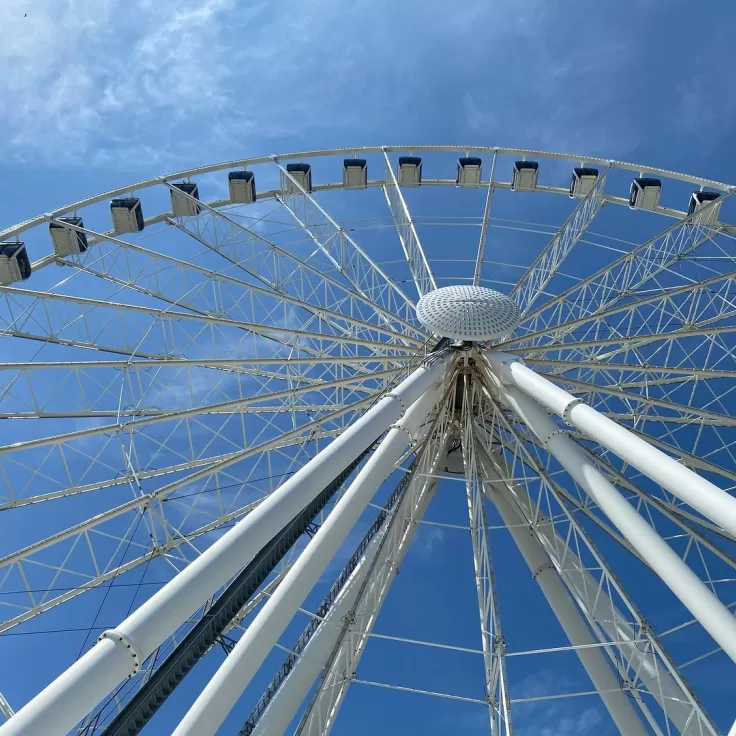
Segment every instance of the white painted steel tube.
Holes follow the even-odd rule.
[[[302,654],[255,726],[251,736],[282,736],[295,715],[331,654],[341,634],[344,616],[348,614],[355,600],[377,550],[381,536],[380,532],[370,543],[360,561],[328,611],[324,619],[310,639]]]
[[[736,498],[647,442],[526,366],[513,356],[491,351],[488,356],[494,370],[503,382],[514,385],[561,417],[569,424],[589,436],[727,531],[736,537]]]
[[[383,481],[393,472],[396,463],[436,402],[439,394],[438,382],[412,405],[398,423],[391,428],[282,581],[272,596],[266,603],[175,730],[172,736],[210,736],[216,732],[275,644],[312,588],[331,560]]]
[[[493,502],[568,639],[573,646],[593,645],[597,643],[580,612],[575,605],[557,572],[549,563],[549,558],[538,538],[527,526],[526,520],[503,489],[484,483],[483,488],[489,499]],[[574,650],[620,732],[629,736],[647,736],[648,732],[637,715],[629,698],[620,688],[619,680],[600,648],[590,647]],[[495,470],[484,448],[478,443],[476,448],[486,479],[505,483]]]
[[[652,569],[657,574],[730,657],[736,663],[736,620],[730,612],[674,551],[626,500],[623,496],[602,474],[578,445],[556,425],[538,403],[517,388],[501,388],[503,401],[517,413],[547,449],[597,504]]]
[[[445,356],[429,366],[421,366],[283,484],[264,501],[126,619],[116,627],[114,635],[95,646],[0,727],[0,736],[64,736],[118,684],[136,671],[131,653],[136,653],[138,663],[142,662],[221,586],[234,575],[291,519],[316,497],[326,484],[336,477],[378,437],[404,414],[405,409],[443,378],[449,359]]]
[[[538,575],[538,581],[544,580],[548,587],[553,576],[557,577],[563,594],[569,588],[580,601],[590,601],[591,607],[588,614],[612,641],[616,641],[632,671],[638,672],[642,682],[678,730],[684,736],[702,736],[699,720],[692,718],[692,709],[685,699],[682,689],[670,674],[646,647],[641,649],[637,641],[638,637],[627,616],[616,606],[607,595],[590,595],[590,591],[598,591],[598,583],[565,541],[557,533],[552,525],[544,523],[547,518],[540,515],[523,484],[504,481],[505,485],[512,489],[518,503],[529,512],[528,518],[537,518],[540,522],[536,527],[536,535],[528,534],[549,561],[544,545],[553,550],[564,550],[561,572],[546,569]],[[497,503],[499,498],[509,504],[513,510],[526,523],[516,506],[499,493],[493,496],[493,501]],[[517,534],[526,535],[531,530],[511,528],[510,531],[515,540]],[[578,608],[573,605],[573,612],[579,619],[583,620]],[[481,460],[489,458],[481,444]],[[590,650],[579,650],[578,656]],[[566,633],[571,637],[571,633],[563,626]],[[550,600],[553,611],[558,612]],[[499,511],[503,516],[503,511],[499,505]]]

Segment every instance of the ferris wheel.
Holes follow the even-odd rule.
[[[375,733],[464,733],[465,712],[481,732],[507,736],[545,718],[540,703],[595,710],[602,728],[628,735],[723,734],[736,717],[729,709],[736,675],[736,262],[733,189],[726,184],[644,166],[557,153],[477,146],[376,147],[301,152],[222,163],[151,179],[79,201],[0,232],[0,662],[0,735],[299,734],[353,733],[345,718],[358,713]]]

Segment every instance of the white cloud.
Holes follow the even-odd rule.
[[[426,560],[430,558],[438,546],[442,545],[445,540],[445,531],[440,527],[425,524],[421,524],[418,529],[413,542],[410,548],[410,553],[414,553],[418,555],[420,559]]]
[[[724,104],[723,74],[711,74],[714,55],[700,42],[691,52],[699,60],[675,88],[666,69],[644,66],[636,50],[665,13],[657,3],[639,3],[635,28],[628,11],[577,3],[554,9],[540,0],[489,3],[485,0],[466,0],[460,12],[450,13],[442,0],[392,2],[388,0],[254,0],[251,4],[236,0],[1,0],[0,17],[3,39],[0,55],[0,159],[39,163],[81,163],[120,168],[175,169],[228,157],[303,147],[381,142],[463,140],[470,134],[483,142],[567,150],[620,157],[644,143],[653,130],[640,111],[656,96],[661,114],[657,129],[703,130],[702,121],[726,130],[733,103]],[[727,39],[717,45],[724,59],[729,48]]]
[[[604,721],[598,709],[593,704],[596,700],[580,697],[579,698],[530,702],[517,704],[514,710],[514,719],[515,733],[519,736],[566,736],[571,733],[580,736],[604,736],[614,733]],[[512,691],[512,698],[527,698],[590,689],[586,687],[581,687],[568,676],[560,672],[543,669],[514,684]]]
[[[170,146],[161,145],[161,131],[205,110],[211,114],[223,109],[229,98],[227,84],[230,74],[225,54],[218,42],[228,15],[235,7],[234,0],[155,0],[36,0],[5,0],[0,6],[0,22],[5,40],[0,48],[0,95],[5,103],[0,114],[0,127],[7,140],[3,153],[28,159],[38,157],[66,161],[87,154],[93,146],[99,148],[95,162],[106,163],[110,155],[105,150],[125,146],[140,155],[166,158]],[[256,5],[238,16],[244,21],[261,7]],[[142,132],[141,123],[155,122],[159,125]]]

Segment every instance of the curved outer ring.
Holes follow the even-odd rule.
[[[515,155],[524,158],[531,157],[566,160],[582,164],[588,163],[635,172],[640,175],[649,175],[686,182],[702,187],[708,187],[728,193],[736,191],[736,187],[724,183],[658,168],[647,167],[631,163],[577,155],[529,149],[477,146],[414,145],[410,146],[368,146],[353,148],[322,149],[241,159],[198,167],[144,180],[83,199],[25,221],[0,231],[0,242],[19,236],[22,232],[83,208],[124,194],[183,179],[224,170],[274,162],[331,156],[406,151],[449,152],[471,154]],[[565,187],[538,186],[535,191],[567,195],[569,190]],[[680,219],[687,213],[677,210],[661,207],[654,212]],[[455,179],[423,179],[422,185],[455,185]],[[34,270],[57,260],[54,254],[33,262]],[[313,186],[314,191],[344,188],[341,182]],[[163,221],[171,213],[164,213],[145,219],[147,225]],[[258,201],[275,197],[281,190],[272,190],[259,193]],[[622,205],[629,204],[626,198],[606,195],[606,201]],[[231,203],[229,199],[207,202],[211,207],[221,207]],[[510,188],[510,183],[498,181],[493,184],[498,188]],[[368,186],[379,186],[383,184],[383,180],[368,181]],[[719,222],[721,227],[736,231],[733,227]],[[488,185],[488,181],[483,181],[480,186]]]

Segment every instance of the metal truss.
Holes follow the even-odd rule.
[[[391,518],[374,559],[327,662],[320,682],[305,711],[295,733],[301,736],[312,736],[330,733],[350,685],[354,679],[359,662],[383,603],[417,527],[436,488],[435,474],[451,435],[452,410],[450,405],[454,398],[451,394],[444,402],[417,468],[406,490],[404,498]]]
[[[417,457],[401,478],[371,526],[363,537],[323,601],[290,651],[289,655],[262,696],[239,732],[240,736],[265,733],[272,729],[288,725],[333,649],[340,634],[341,622],[354,604],[358,589],[362,584],[375,556],[379,541],[385,533],[396,507],[400,504],[419,464]]]
[[[332,306],[333,311],[338,313],[338,323],[347,316],[363,315],[365,320],[386,324],[400,334],[427,335],[417,324],[412,313],[405,319],[376,301],[351,279],[346,279],[338,266],[333,278],[329,273],[335,269],[335,262],[317,258],[313,252],[307,252],[302,259],[292,250],[281,246],[217,208],[197,201],[200,214],[191,216],[169,217],[168,221],[183,233],[220,256],[251,282],[262,283],[273,294],[296,297],[307,313],[319,314],[325,306]],[[305,233],[303,222],[299,221],[285,233],[303,237]],[[297,239],[296,243],[303,250],[303,242]],[[334,222],[325,214],[330,223]]]
[[[238,238],[224,232],[199,216],[195,218],[197,233],[178,218],[172,222],[184,234],[224,257],[228,246],[238,254],[224,260],[232,261],[249,281],[148,249],[127,241],[78,227],[73,229],[99,240],[92,259],[63,259],[63,263],[132,290],[195,313],[258,325],[266,328],[271,324],[293,323],[304,329],[319,329],[319,323],[327,325],[339,335],[353,335],[359,338],[364,334],[391,342],[418,347],[424,342],[419,337],[407,336],[355,316],[364,312],[370,320],[372,306],[335,283],[330,290],[323,277],[309,290],[318,275],[310,270],[310,280],[303,279],[306,269],[297,261],[293,263],[293,274],[283,283],[268,277],[268,270],[263,268],[263,258],[259,259],[260,270],[248,270],[243,237]],[[273,260],[295,260],[274,246],[270,250]],[[398,329],[417,333],[417,329],[401,324]],[[210,219],[227,217],[212,209]],[[292,296],[287,289],[293,282],[297,295]],[[212,242],[205,240],[204,233],[221,240]],[[323,306],[329,300],[321,295],[332,296],[331,307]],[[320,288],[318,300],[313,288]]]
[[[570,406],[587,405],[732,497],[736,488],[736,381],[734,227],[726,222],[734,189],[726,184],[638,165],[546,152],[490,147],[378,146],[285,154],[216,164],[147,180],[74,203],[0,231],[0,243],[23,239],[34,267],[31,280],[0,286],[0,419],[6,432],[0,446],[0,513],[12,532],[0,555],[0,633],[27,634],[84,610],[69,630],[84,629],[88,651],[110,609],[126,622],[181,573],[187,575],[238,524],[257,534],[278,490],[382,407],[390,406],[400,427],[405,407],[393,392],[426,361],[436,340],[416,320],[414,300],[448,278],[506,284],[525,314],[520,328],[500,345],[572,397]],[[355,566],[310,624],[312,636],[300,641],[288,661],[311,683],[324,670],[297,732],[330,733],[355,673],[383,602],[437,482],[448,439],[461,437],[480,615],[486,691],[483,699],[374,682],[369,685],[440,696],[488,708],[493,733],[508,735],[526,697],[511,698],[504,663],[529,651],[506,651],[500,623],[484,503],[494,504],[511,536],[521,526],[535,552],[534,578],[545,593],[595,689],[541,695],[550,698],[598,694],[619,730],[628,736],[719,733],[686,677],[710,706],[697,663],[724,660],[730,647],[707,639],[709,628],[675,599],[667,614],[638,608],[628,590],[628,575],[655,576],[658,565],[549,451],[556,438],[538,435],[508,400],[508,388],[485,366],[479,348],[452,352],[462,365],[461,390],[449,397],[427,442],[403,450],[396,467],[405,468],[416,451],[415,468]],[[728,517],[708,516],[579,428],[562,426],[556,413],[554,423],[586,466],[601,476],[662,540],[729,616],[736,608],[736,537]],[[503,219],[512,158],[601,166],[603,174],[560,227]],[[66,700],[87,730],[116,714],[215,601],[211,591],[187,602],[189,617],[164,632],[170,612],[148,621],[158,643],[120,689],[104,691],[98,676]],[[664,215],[672,226],[636,244],[593,230],[629,213],[614,170],[717,191],[721,198],[694,213],[663,206],[630,216],[643,224]],[[410,212],[390,160],[405,152],[425,156],[425,175],[415,196],[447,195],[456,182],[450,154],[481,155],[490,178],[481,181],[475,215]],[[365,156],[377,209],[340,222],[328,198],[361,199],[363,193],[341,193],[339,154]],[[449,224],[481,229],[476,250],[430,262],[417,235]],[[531,264],[497,260],[491,227],[543,236]],[[146,216],[144,231],[126,234],[108,230],[110,197],[140,196]],[[254,167],[258,181],[257,202],[243,206],[222,194],[228,169]],[[361,245],[361,231],[395,228],[404,253],[393,262]],[[222,630],[225,637],[250,623],[246,616],[275,595],[293,559]],[[87,250],[70,255],[48,236],[50,224],[86,238]],[[321,159],[308,192],[287,170],[287,163]],[[14,733],[29,711],[25,705],[15,715],[0,694],[1,734]],[[528,204],[568,195],[568,187],[544,184],[521,196]],[[490,262],[520,269],[518,283],[480,278]],[[295,705],[284,671],[267,712]],[[183,193],[174,184],[198,177],[202,200]],[[171,192],[189,205],[188,216],[167,211]],[[117,648],[113,680],[131,673]],[[221,562],[221,587],[233,579],[232,558]],[[62,730],[53,714],[44,713],[44,734]],[[109,637],[90,651],[97,653],[114,645]],[[274,532],[300,509],[289,507]],[[59,219],[83,215],[86,226]],[[439,264],[451,261],[458,267],[441,273]],[[392,220],[379,206],[385,194]]]
[[[257,481],[286,447],[298,451],[304,443],[312,440],[312,432],[338,415],[349,413],[350,408],[327,414],[324,420],[316,420],[274,439],[231,452],[146,494],[140,486],[141,479],[135,476],[124,485],[137,491],[132,499],[4,557],[0,562],[0,590],[14,590],[13,597],[0,596],[7,618],[0,626],[0,631],[6,630],[119,576],[159,556],[166,558],[188,550],[197,538],[243,516],[256,507],[277,484],[272,477],[266,485]],[[215,505],[203,510],[196,502],[197,497],[209,491],[214,495]],[[186,534],[180,530],[198,520],[207,521]],[[121,563],[117,562],[124,547],[134,557]],[[60,587],[66,591],[54,596],[50,592]],[[186,493],[190,488],[197,488],[196,494]],[[362,400],[366,407],[373,399]],[[242,505],[243,499],[256,499]],[[25,599],[16,594],[26,591]],[[186,564],[188,555],[181,560]]]
[[[646,619],[636,606],[549,478],[547,452],[524,440],[487,388],[486,398],[490,402],[485,421],[476,435],[491,458],[496,450],[494,446],[497,437],[513,446],[513,454],[503,455],[504,463],[495,468],[501,477],[520,479],[516,484],[507,484],[516,504],[550,559],[586,619],[591,630],[605,650],[619,673],[622,688],[631,693],[644,718],[656,733],[666,733],[672,725],[682,734],[719,734],[718,730]]]
[[[232,625],[239,613],[296,542],[307,530],[369,451],[370,447],[326,486],[322,492],[278,533],[225,589],[198,622],[148,679],[142,687],[102,732],[106,736],[131,736],[138,734],[191,669]]]
[[[384,193],[395,224],[401,245],[419,297],[437,288],[436,283],[407,205],[396,178],[388,153],[384,151],[386,169],[385,182],[383,186]]]
[[[546,301],[543,305],[527,315],[522,326],[522,336],[509,341],[510,345],[534,345],[533,336],[546,334],[556,325],[552,344],[559,343],[562,337],[572,332],[575,327],[595,319],[601,319],[622,302],[626,303],[630,297],[641,293],[643,288],[653,280],[658,287],[657,278],[665,274],[671,276],[676,273],[671,267],[692,255],[704,244],[712,243],[719,230],[702,225],[693,214],[684,218],[647,242],[635,248],[595,273],[580,280],[575,285]]]
[[[495,583],[495,576],[484,503],[484,494],[475,446],[474,430],[478,408],[483,402],[482,394],[468,371],[457,378],[458,386],[455,396],[461,398],[461,405],[454,408],[460,414],[461,442],[470,524],[470,533],[473,551],[475,582],[477,589],[486,683],[485,688],[490,720],[490,731],[493,736],[513,736],[514,730],[512,721],[509,686],[506,670],[505,652],[506,644],[502,629]]]
[[[398,315],[408,321],[414,318],[412,301],[360,247],[355,241],[324,209],[276,159],[275,163],[280,170],[282,195],[277,198],[315,245],[322,257],[322,262],[341,275],[358,292],[375,303],[379,304],[389,313]]]
[[[493,196],[495,189],[495,177],[497,158],[498,156],[497,149],[494,148],[489,179],[487,189],[486,199],[481,223],[481,227],[473,277],[473,285],[478,286],[480,282],[483,268],[488,229],[491,217]]]
[[[0,714],[6,719],[8,719],[14,715],[14,712],[8,702],[0,692]]]
[[[572,250],[585,234],[603,205],[608,169],[597,179],[593,188],[582,200],[549,242],[540,252],[510,292],[510,296],[514,297],[522,315],[527,314],[556,274]]]

